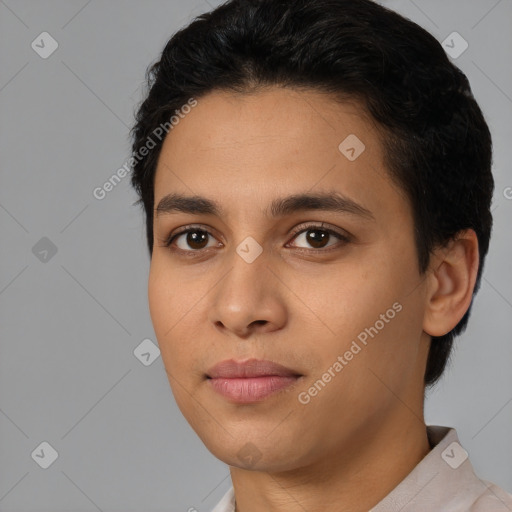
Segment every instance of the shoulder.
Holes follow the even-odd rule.
[[[220,501],[211,512],[235,512],[235,502],[234,489],[232,485],[224,495]]]
[[[469,512],[505,512],[512,511],[512,494],[510,494],[498,486],[485,480],[479,480],[482,484],[482,493],[478,496],[476,498],[473,504],[469,510]]]

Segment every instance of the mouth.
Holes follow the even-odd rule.
[[[241,362],[230,359],[219,363],[210,369],[206,375],[209,384],[215,392],[234,403],[251,403],[260,401],[296,383],[303,375],[296,371],[268,360],[251,359]]]

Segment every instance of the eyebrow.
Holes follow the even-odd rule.
[[[349,198],[336,191],[319,193],[303,193],[291,195],[283,198],[274,199],[270,205],[270,209],[265,209],[264,214],[275,218],[292,214],[296,212],[312,210],[328,211],[353,214],[368,220],[376,220],[371,211]],[[155,210],[157,216],[179,212],[195,215],[213,215],[219,217],[224,216],[224,210],[218,202],[201,196],[187,196],[177,193],[173,193],[165,196],[160,200]]]

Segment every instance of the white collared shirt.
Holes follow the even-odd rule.
[[[373,508],[368,512],[512,512],[512,495],[492,483],[481,479],[476,475],[466,452],[459,442],[456,430],[448,427],[434,426],[426,426],[432,449],[401,483]],[[211,512],[235,512],[234,490],[232,486]]]

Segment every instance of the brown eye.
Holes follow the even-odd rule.
[[[331,229],[312,225],[314,226],[307,226],[298,233],[294,238],[294,245],[298,241],[305,245],[299,248],[312,249],[322,249],[336,245],[336,239],[340,242],[344,243],[349,242],[349,238],[346,236]],[[332,241],[333,243],[328,243]]]
[[[208,240],[208,236],[209,236],[207,232],[203,231],[195,230],[197,231],[189,231],[186,235],[186,244],[193,249],[202,249],[207,246]]]
[[[329,233],[316,229],[312,230],[308,230],[305,236],[307,243],[311,244],[314,248],[320,248],[325,247],[331,236]]]
[[[193,228],[174,235],[169,240],[166,245],[169,247],[174,244],[180,250],[188,252],[194,252],[199,251],[208,247],[210,233],[204,230],[196,228]]]

